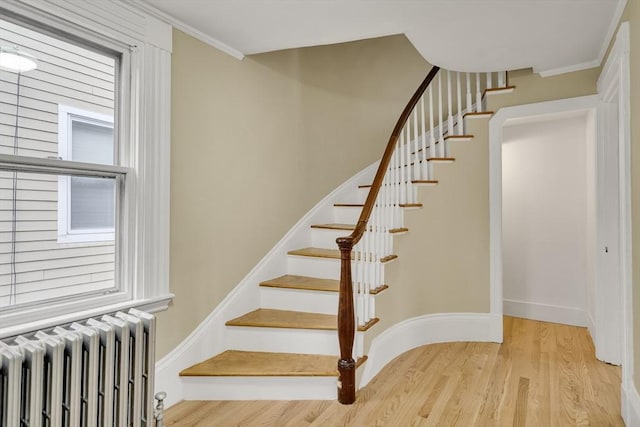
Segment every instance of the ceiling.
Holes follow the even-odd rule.
[[[453,70],[464,71],[487,71],[510,70],[530,67],[544,75],[593,67],[600,64],[627,0],[137,0],[143,7],[189,33],[237,57],[283,49],[328,44],[403,33],[428,62]]]

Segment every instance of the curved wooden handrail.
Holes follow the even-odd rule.
[[[355,321],[351,272],[351,254],[354,245],[358,243],[365,231],[379,192],[402,130],[418,102],[431,82],[437,74],[440,68],[434,65],[426,77],[407,104],[395,125],[378,168],[364,206],[354,230],[349,236],[340,237],[335,240],[341,252],[341,274],[339,296],[338,319],[338,335],[340,350],[340,358],[338,362],[339,379],[338,384],[338,399],[341,404],[352,404],[355,400],[355,372],[356,364],[352,356],[355,330]]]

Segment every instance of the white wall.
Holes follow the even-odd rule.
[[[504,314],[582,326],[588,326],[587,306],[588,258],[587,172],[588,116],[585,112],[541,116],[507,122],[503,130],[502,162],[503,166],[503,259]]]

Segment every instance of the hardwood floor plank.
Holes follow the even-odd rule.
[[[587,329],[528,320],[504,317],[504,343],[451,343],[423,346],[404,353],[389,364],[363,389],[358,391],[357,400],[353,405],[342,405],[335,401],[311,401],[183,402],[169,409],[165,416],[165,426],[291,426],[354,426],[458,426],[462,427],[529,426],[624,426],[620,414],[620,368],[596,360],[590,336]]]

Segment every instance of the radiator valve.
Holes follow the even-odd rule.
[[[155,394],[155,399],[158,401],[155,410],[156,427],[163,427],[164,409],[164,400],[167,395],[165,392],[159,392]]]

